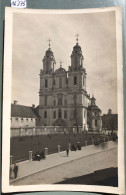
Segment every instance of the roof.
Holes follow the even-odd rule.
[[[22,105],[15,104],[11,104],[11,117],[15,117],[30,118],[36,118],[40,115],[39,114],[36,108],[31,107]]]
[[[95,106],[90,105],[89,107],[88,105],[88,110],[91,111],[92,110],[96,111],[100,111],[101,113],[101,109],[99,108],[97,107],[99,106],[93,105]]]
[[[56,68],[55,73],[66,73],[66,70],[63,68],[61,67],[57,69]]]

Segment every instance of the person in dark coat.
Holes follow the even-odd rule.
[[[66,152],[67,156],[69,156],[69,149],[67,147]]]
[[[13,172],[14,172],[15,180],[17,178],[18,168],[18,167],[15,162]]]

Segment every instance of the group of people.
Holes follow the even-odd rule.
[[[33,155],[33,160],[37,160],[40,161],[41,159],[45,159],[45,157],[46,159],[45,154],[43,150],[40,152],[41,151],[36,152],[34,156]]]
[[[78,144],[72,144],[71,147],[71,151],[81,150],[81,146],[79,142],[76,143]]]

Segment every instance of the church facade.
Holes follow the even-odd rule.
[[[74,127],[81,128],[84,130],[88,130],[88,118],[87,120],[88,112],[88,107],[90,103],[90,96],[86,90],[86,71],[84,67],[84,59],[80,45],[78,43],[78,37],[76,44],[73,49],[71,56],[71,64],[68,68],[68,71],[63,68],[61,62],[59,68],[55,70],[55,64],[56,64],[54,55],[50,47],[50,42],[49,47],[44,56],[43,60],[43,69],[40,70],[40,81],[39,102],[39,109],[40,121],[39,125],[44,126],[53,126]]]

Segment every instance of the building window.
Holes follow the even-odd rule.
[[[56,104],[56,100],[54,100],[53,103],[54,107]]]
[[[97,120],[95,120],[95,125],[97,128]]]
[[[59,78],[59,88],[62,88],[62,78]]]
[[[49,87],[48,86],[48,81],[49,80],[45,79],[45,88]]]
[[[74,76],[74,85],[77,85],[77,76]]]
[[[44,118],[47,118],[47,111],[44,111]]]
[[[64,103],[66,106],[67,104],[67,100],[65,98]]]
[[[77,111],[75,109],[73,112],[73,118],[76,119],[77,115]]]
[[[74,98],[74,104],[78,103],[77,102],[77,95],[75,93]]]
[[[62,118],[62,112],[60,108],[58,111],[58,117],[59,119]]]
[[[58,97],[58,105],[62,105],[62,97]]]
[[[47,106],[47,96],[45,96],[44,99],[44,105]]]
[[[66,120],[67,116],[67,111],[64,111],[64,117]]]
[[[33,121],[32,117],[31,120],[32,121]]]
[[[18,118],[15,118],[16,121],[18,121]]]
[[[28,121],[28,118],[25,120]]]
[[[53,111],[53,117],[55,120],[56,116],[56,111]]]
[[[23,118],[21,118],[22,123],[23,122]]]

